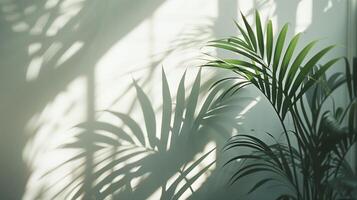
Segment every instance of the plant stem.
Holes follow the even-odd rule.
[[[289,150],[291,162],[292,162],[292,166],[294,175],[295,183],[294,183],[297,190],[297,192],[298,200],[301,199],[301,196],[299,188],[298,181],[297,173],[295,163],[293,156],[292,146],[291,143],[290,138],[287,131],[286,127],[284,123],[284,121],[275,107],[268,97],[263,93],[262,93],[268,100],[269,102],[272,106],[275,112],[278,117],[284,132],[284,134],[286,138]]]

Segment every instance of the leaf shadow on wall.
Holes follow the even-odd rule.
[[[194,183],[198,180],[207,177],[215,167],[215,159],[211,157],[216,150],[216,144],[208,145],[211,141],[215,142],[218,138],[228,138],[231,134],[233,129],[238,129],[237,113],[244,108],[242,101],[238,101],[240,97],[234,96],[221,98],[224,91],[225,85],[221,85],[213,88],[201,103],[199,95],[202,91],[200,82],[201,76],[199,71],[189,95],[185,99],[185,73],[182,77],[177,90],[177,94],[174,104],[164,71],[162,77],[162,100],[161,127],[156,127],[157,116],[148,97],[138,84],[134,82],[135,88],[144,119],[145,129],[141,129],[141,124],[127,114],[113,111],[104,111],[108,114],[118,118],[122,125],[114,124],[103,121],[96,121],[92,123],[82,123],[76,127],[82,130],[74,142],[64,145],[63,148],[77,149],[79,153],[48,173],[52,173],[69,163],[74,162],[86,157],[86,137],[91,136],[95,146],[93,169],[94,180],[93,185],[93,199],[104,199],[110,197],[114,199],[146,199],[150,198],[161,199],[178,199],[184,195],[194,193],[197,188]],[[72,181],[57,192],[53,198],[66,194],[66,198],[76,199],[84,194],[83,181],[84,173],[78,173]],[[87,129],[95,131],[92,135],[87,134]],[[160,191],[157,197],[152,196],[156,190]],[[57,185],[53,185],[42,191],[50,190]],[[63,179],[72,174],[70,172],[60,179]],[[77,166],[78,170],[85,163],[81,163]],[[160,138],[157,133],[161,134]]]
[[[0,56],[2,63],[0,70],[0,96],[1,100],[0,111],[7,114],[0,118],[1,132],[1,169],[0,173],[1,187],[1,199],[21,199],[25,191],[25,186],[34,169],[28,167],[34,163],[25,163],[23,156],[25,146],[36,137],[37,132],[40,128],[41,124],[28,134],[24,129],[33,116],[40,113],[62,93],[66,91],[71,82],[80,77],[85,77],[87,84],[87,101],[90,102],[86,106],[88,121],[93,120],[95,108],[93,102],[95,97],[94,86],[95,75],[94,70],[97,61],[118,41],[123,38],[142,22],[153,14],[165,1],[161,0],[134,2],[130,0],[108,1],[95,1],[41,0],[23,1],[8,0],[0,2],[2,16],[0,20],[1,27],[0,33],[4,40],[0,48]],[[172,50],[148,66],[153,68],[157,66]],[[74,102],[65,109],[70,110],[79,102]],[[36,159],[28,158],[31,162]],[[146,80],[151,80],[149,75]]]

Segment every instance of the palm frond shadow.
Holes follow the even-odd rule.
[[[119,74],[115,79],[121,80],[125,76],[130,76],[134,73],[142,72],[147,70],[149,72],[142,73],[144,74],[138,77],[138,83],[139,83],[146,88],[153,86],[152,78],[157,71],[160,67],[164,60],[178,52],[186,51],[195,48],[204,46],[206,42],[214,38],[213,34],[212,19],[208,18],[204,18],[202,24],[193,24],[189,26],[184,28],[173,40],[169,42],[168,48],[160,52],[156,52],[149,56],[148,60],[143,60],[144,63],[141,67],[133,66],[130,67],[134,69],[127,72],[123,74]],[[135,83],[127,84],[127,87],[109,104],[109,108],[118,103],[129,91],[133,89]],[[196,61],[198,60],[197,56],[193,56],[192,58],[181,60],[173,67],[178,68],[182,66],[193,65],[188,61]],[[208,88],[210,84],[211,84],[209,80],[201,80],[205,82],[201,86],[202,89]],[[132,104],[128,105],[128,114],[133,111],[135,99],[132,99]],[[174,98],[176,94],[173,94],[172,98]]]
[[[163,70],[162,75],[162,111],[161,116],[162,120],[161,127],[156,126],[157,115],[154,111],[151,101],[139,85],[134,80],[134,85],[142,112],[144,120],[144,127],[130,116],[124,113],[107,110],[106,113],[113,116],[121,121],[123,125],[114,124],[99,120],[92,123],[82,123],[77,126],[82,131],[76,136],[76,140],[63,146],[62,148],[77,149],[79,153],[49,172],[45,176],[50,174],[69,163],[74,162],[79,163],[76,169],[80,169],[85,163],[87,141],[94,141],[94,155],[95,161],[93,165],[94,172],[93,195],[95,199],[117,198],[126,199],[147,199],[160,189],[160,199],[178,199],[187,192],[192,193],[196,190],[193,185],[194,182],[210,173],[215,164],[214,154],[216,147],[207,146],[212,139],[212,134],[217,132],[219,137],[226,138],[230,137],[233,129],[238,129],[236,114],[242,105],[230,104],[235,96],[222,98],[225,84],[213,88],[202,102],[199,97],[201,86],[201,72],[198,73],[188,97],[185,93],[185,73],[181,79],[177,92],[174,109],[168,82]],[[54,198],[65,193],[67,198],[76,199],[81,197],[84,191],[83,184],[84,171],[77,174],[70,172],[62,177],[73,176],[72,181],[56,193]],[[47,190],[53,189],[57,185],[50,185]],[[88,130],[94,131],[94,134],[88,134]],[[223,124],[230,123],[230,127]],[[222,118],[226,120],[222,124]]]

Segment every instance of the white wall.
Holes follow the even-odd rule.
[[[97,120],[114,121],[100,111],[108,109],[126,113],[145,125],[132,83],[134,78],[149,96],[159,119],[161,115],[161,67],[165,69],[173,97],[182,74],[187,70],[187,78],[186,87],[188,91],[198,70],[194,66],[201,64],[202,51],[214,53],[212,49],[202,48],[208,40],[237,34],[232,19],[237,19],[240,10],[252,20],[254,9],[260,10],[263,19],[272,18],[275,26],[281,27],[287,21],[290,25],[290,35],[303,31],[303,42],[315,39],[321,39],[321,46],[334,43],[339,45],[330,56],[346,55],[346,20],[347,0],[278,0],[274,1],[244,0],[153,0],[149,1],[119,0],[100,1],[88,0],[32,0],[28,1],[0,0],[1,9],[0,34],[2,41],[0,47],[1,66],[0,71],[0,110],[2,114],[0,121],[2,129],[2,157],[5,161],[1,170],[2,180],[13,180],[8,183],[9,192],[1,193],[8,196],[24,193],[24,199],[34,199],[41,193],[45,198],[55,194],[75,177],[75,173],[64,179],[60,176],[74,169],[77,163],[71,164],[48,176],[44,176],[44,173],[70,157],[75,151],[59,149],[62,144],[72,140],[77,130],[70,128],[80,122]],[[244,106],[252,105],[245,110],[240,131],[280,131],[263,100],[255,91],[246,91],[243,95],[254,99],[253,103],[244,103]],[[205,183],[203,183],[214,171],[213,165],[181,198],[186,198],[194,192],[199,191],[195,197],[206,199],[226,192],[225,181],[232,169],[223,170]],[[217,144],[222,145],[224,139],[216,135],[207,140],[207,146],[196,153],[196,158]],[[202,84],[209,83],[223,72],[210,69],[203,69]],[[158,199],[161,194],[159,188],[146,197]],[[21,174],[29,174],[29,178],[14,178]],[[22,183],[26,185],[24,191],[17,189]],[[208,159],[214,159],[220,152],[218,151]],[[236,187],[233,192],[245,193]],[[26,164],[26,171],[21,164],[23,159]],[[164,167],[166,163],[157,163],[158,167]],[[208,92],[207,87],[203,87],[201,92]],[[56,182],[56,187],[48,187]],[[224,52],[217,53],[224,57]]]

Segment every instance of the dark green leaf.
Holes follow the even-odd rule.
[[[264,41],[262,28],[260,16],[257,10],[255,14],[256,16],[256,29],[257,37],[261,58],[264,58]]]
[[[244,23],[249,36],[250,41],[253,46],[253,47],[256,52],[257,48],[257,44],[254,33],[251,27],[243,14],[241,13],[242,18]]]
[[[273,49],[273,31],[272,22],[270,19],[267,26],[266,42],[267,46],[266,45],[267,52],[266,50],[267,54],[267,59],[268,65],[270,65]]]

